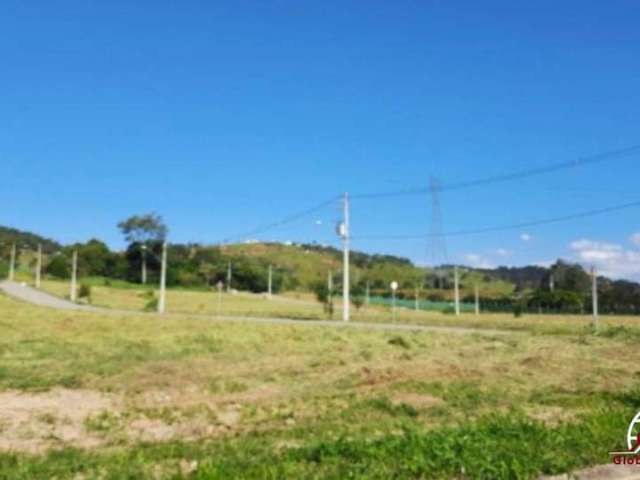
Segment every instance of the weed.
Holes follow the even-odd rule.
[[[391,345],[400,347],[406,349],[410,349],[411,347],[410,343],[402,336],[396,336],[389,339],[388,343]]]

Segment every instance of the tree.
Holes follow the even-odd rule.
[[[159,242],[164,241],[168,232],[168,228],[163,222],[162,217],[153,212],[145,215],[134,215],[119,223],[118,227],[128,243],[138,243],[145,244],[149,242]]]
[[[141,283],[145,284],[147,276],[147,266],[146,251],[150,242],[159,243],[165,240],[168,232],[168,228],[163,222],[162,217],[153,212],[145,215],[134,215],[125,220],[120,222],[118,226],[127,241],[130,245],[137,244],[140,246],[139,251],[141,259]]]
[[[80,244],[73,246],[78,249],[79,265],[79,270],[82,275],[97,276],[107,276],[109,272],[108,268],[112,262],[112,255],[107,245],[96,239],[91,239],[85,244]]]
[[[65,279],[70,277],[70,269],[69,264],[70,260],[64,255],[60,254],[58,255],[54,255],[46,267],[46,273],[53,276],[58,278]]]
[[[590,291],[591,281],[589,274],[578,264],[573,264],[560,260],[559,260],[550,268],[550,275],[553,275],[555,287],[560,290],[564,290],[581,293]],[[545,279],[545,283],[548,284],[548,279]]]

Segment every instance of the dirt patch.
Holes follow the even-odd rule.
[[[217,396],[200,392],[157,391],[149,392],[138,398],[139,402],[125,401],[122,397],[86,390],[55,389],[47,392],[31,393],[12,391],[0,392],[0,451],[17,451],[38,453],[70,446],[82,448],[91,448],[107,445],[114,441],[135,443],[140,441],[153,442],[175,439],[195,439],[224,434],[241,428],[242,404],[268,399],[278,394],[280,390],[265,388],[241,393]]]
[[[192,406],[205,405],[213,409],[217,409],[224,405],[237,403],[242,404],[253,404],[275,399],[283,395],[283,389],[275,385],[265,385],[242,392],[234,393],[211,393],[194,385],[189,388],[177,390],[178,389],[148,390],[135,397],[134,401],[138,406],[149,408],[169,406],[173,406],[184,408]]]
[[[575,419],[575,413],[569,412],[561,407],[555,406],[546,406],[536,405],[527,407],[525,410],[528,416],[534,419],[542,422],[550,426],[555,426],[563,422],[569,421]]]
[[[410,393],[398,393],[393,396],[393,402],[396,404],[400,404],[402,403],[410,405],[418,409],[423,408],[428,408],[445,403],[441,398],[429,395],[424,394]]]
[[[114,398],[91,390],[77,390],[55,389],[47,392],[31,393],[12,391],[0,393],[0,450],[26,451],[36,453],[55,447],[69,446],[84,447],[95,447],[102,443],[101,438],[86,431],[84,423],[86,418],[101,411],[116,409],[119,402]]]

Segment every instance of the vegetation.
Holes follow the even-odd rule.
[[[272,267],[272,292],[316,292],[329,315],[334,307],[326,302],[331,296],[321,292],[329,271],[339,272],[341,268],[341,252],[332,247],[304,244],[250,243],[222,246],[210,246],[195,244],[169,244],[167,286],[206,290],[221,282],[226,285],[228,266],[232,269],[231,289],[256,293],[267,292],[267,271]],[[591,303],[591,279],[581,266],[559,260],[549,268],[537,267],[508,268],[502,267],[495,270],[460,269],[460,289],[467,311],[472,309],[475,286],[479,287],[482,310],[495,312],[544,313],[564,313],[581,314],[589,311]],[[78,250],[79,277],[103,277],[113,285],[141,282],[142,270],[147,276],[147,284],[157,285],[160,268],[161,245],[168,229],[157,214],[132,216],[118,225],[129,244],[124,252],[112,252],[106,244],[97,239],[66,246],[46,243],[44,267],[46,274],[55,279],[69,279],[72,251]],[[364,305],[366,289],[378,304],[389,304],[389,282],[394,279],[399,285],[397,296],[399,304],[413,302],[417,291],[421,308],[450,312],[453,298],[453,266],[442,266],[434,269],[416,267],[407,258],[352,252],[352,294],[354,306],[359,309]],[[600,313],[640,315],[640,284],[599,278]],[[19,251],[18,271],[31,272],[35,263],[33,246]],[[0,274],[6,274],[9,243],[3,243],[0,248],[4,260],[0,262]],[[32,234],[5,229],[25,241],[48,241]],[[334,291],[341,291],[341,276],[336,274],[334,278]]]
[[[229,323],[183,317],[103,315],[89,312],[57,312],[34,307],[0,296],[0,396],[5,414],[0,445],[12,444],[14,450],[0,452],[0,478],[353,478],[535,478],[541,473],[552,474],[609,461],[608,451],[623,446],[625,429],[640,400],[637,382],[640,349],[634,348],[638,338],[622,328],[603,335],[462,335],[443,332],[402,333],[306,326]],[[16,390],[22,392],[16,401],[16,415],[29,415],[13,422],[11,402]],[[123,292],[140,290],[99,287]]]

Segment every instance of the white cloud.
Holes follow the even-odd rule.
[[[531,235],[527,233],[524,233],[520,235],[520,239],[523,241],[527,242],[533,239]]]
[[[495,268],[495,265],[487,258],[479,254],[473,253],[469,253],[464,255],[465,261],[469,263],[472,267],[476,268],[491,269]]]
[[[601,242],[588,239],[580,239],[570,243],[570,247],[573,251],[576,259],[587,267],[594,265],[600,274],[614,278],[625,278],[640,279],[640,252],[635,250],[625,249],[622,245],[606,242]]]
[[[555,264],[555,261],[553,260],[541,260],[533,263],[534,266],[548,268]]]
[[[317,225],[322,225],[323,221],[322,223],[322,220],[316,220],[315,223]]]
[[[630,239],[631,243],[632,243],[637,246],[640,246],[640,232],[638,232],[631,235]]]
[[[513,251],[507,249],[501,248],[499,248],[494,251],[496,255],[503,257],[508,257],[512,255],[513,253]]]

